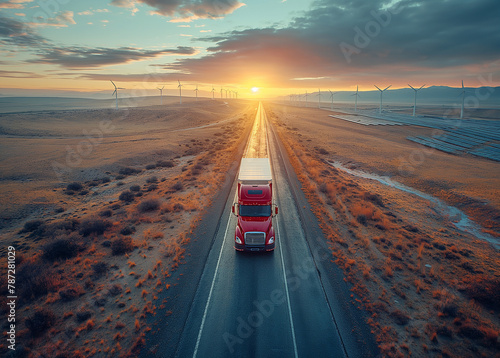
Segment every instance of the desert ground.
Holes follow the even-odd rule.
[[[429,149],[407,140],[406,136],[430,134],[431,128],[408,126],[365,126],[330,117],[331,112],[320,109],[291,107],[283,104],[267,104],[266,109],[272,123],[278,128],[293,165],[326,236],[330,241],[335,263],[342,267],[348,280],[353,283],[353,293],[359,295],[360,305],[371,313],[370,322],[384,356],[493,356],[498,353],[498,336],[500,324],[496,303],[500,296],[500,272],[498,246],[500,234],[500,163],[470,155],[460,156]],[[473,236],[451,207],[459,208],[483,228]],[[420,159],[414,163],[411,173],[401,169],[400,163],[417,154]],[[387,183],[404,183],[405,191]],[[479,238],[485,233],[495,245]],[[414,190],[427,195],[415,195]]]
[[[134,356],[150,328],[145,325],[146,315],[153,313],[163,302],[156,302],[158,293],[179,283],[170,275],[182,261],[185,246],[190,240],[190,233],[203,212],[213,199],[229,165],[233,164],[242,148],[240,144],[248,135],[255,113],[255,103],[239,101],[226,102],[189,99],[181,106],[176,99],[167,103],[168,107],[154,106],[123,109],[97,109],[27,112],[0,116],[2,132],[0,165],[2,169],[0,183],[2,256],[6,255],[8,246],[16,247],[16,258],[18,301],[17,352],[25,356],[57,356],[64,353],[73,356]],[[5,307],[7,284],[2,280],[2,307]],[[1,344],[2,353],[7,353],[6,344]]]
[[[6,254],[8,245],[16,247],[19,351],[27,356],[119,357],[137,355],[152,328],[146,323],[166,302],[157,300],[160,293],[182,284],[182,278],[171,274],[184,262],[185,248],[194,244],[190,235],[216,195],[229,167],[239,160],[255,119],[256,101],[233,100],[229,102],[190,98],[182,106],[171,99],[165,105],[115,109],[44,110],[0,115],[0,212],[1,254]],[[267,102],[265,108],[270,125],[277,130],[332,252],[331,264],[341,267],[360,307],[370,313],[369,323],[384,356],[487,357],[498,355],[500,319],[497,302],[500,298],[500,262],[497,248],[471,231],[452,208],[459,208],[488,237],[500,239],[500,163],[470,155],[458,156],[427,149],[405,138],[411,135],[429,135],[432,129],[413,126],[365,126],[330,117],[332,111]],[[415,191],[405,191],[372,178],[389,179]],[[401,169],[401,161],[415,158],[411,171]],[[489,110],[480,115],[499,120],[498,113]],[[3,301],[6,296],[6,284],[1,282]],[[415,194],[416,190],[440,201]],[[2,341],[1,353],[8,351]]]

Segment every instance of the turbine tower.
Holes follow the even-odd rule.
[[[213,98],[212,99],[214,100],[214,96],[215,90],[213,86],[211,92],[212,92],[212,96]]]
[[[196,85],[196,89],[194,90],[196,94],[196,102],[198,98],[198,85]]]
[[[379,113],[382,113],[382,100],[383,92],[384,92],[393,85],[390,85],[383,90],[381,90],[378,86],[374,85],[380,92],[380,102]]]
[[[416,89],[410,85],[408,83],[408,86],[414,90],[414,100],[413,117],[417,116],[416,115],[416,110],[417,96],[417,92],[425,86],[425,84],[420,87],[421,88]]]
[[[225,97],[227,100],[228,96],[228,91],[229,90],[225,89]]]
[[[235,91],[235,96],[237,100],[238,98],[238,91]]]
[[[182,90],[183,84],[182,86],[179,80],[178,81],[179,84],[178,85],[180,96],[180,104],[182,104]]]
[[[157,88],[160,92],[161,96],[161,106],[162,104],[162,92],[165,86],[161,87],[162,88],[157,87]]]
[[[306,90],[305,97],[305,106],[308,107],[308,93]]]
[[[118,109],[118,90],[121,89],[126,89],[124,88],[118,88],[114,83],[112,80],[110,80],[113,85],[115,89],[112,95],[112,96],[115,95],[116,103],[116,109]]]
[[[320,108],[321,98],[321,91],[318,87],[318,108]]]
[[[331,104],[331,110],[333,110],[333,99],[334,95],[338,93],[339,92],[333,92],[330,90],[329,89],[330,94]]]
[[[221,86],[220,93],[220,97],[222,100],[223,96],[223,89]]]
[[[357,112],[357,103],[359,94],[358,93],[358,87],[357,85],[357,89],[355,94],[352,94],[352,96],[355,96],[355,112]]]
[[[462,101],[461,108],[460,119],[463,119],[464,109],[465,96],[466,92],[464,88],[463,79],[462,82],[462,91],[459,96],[462,96]]]

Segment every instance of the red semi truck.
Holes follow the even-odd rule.
[[[238,198],[238,202],[233,204],[232,211],[238,218],[235,233],[235,249],[239,251],[273,251],[275,247],[275,232],[272,223],[273,217],[278,214],[278,207],[273,204],[272,185],[272,178],[269,158],[243,158],[241,162],[238,178],[238,186],[237,190]]]

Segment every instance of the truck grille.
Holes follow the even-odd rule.
[[[266,236],[264,232],[249,232],[245,233],[245,243],[250,246],[265,245],[265,238]]]

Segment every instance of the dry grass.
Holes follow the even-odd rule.
[[[393,202],[401,200],[388,191],[371,192],[376,185],[369,185],[353,179],[318,159],[317,153],[304,145],[305,137],[287,131],[280,118],[275,117],[276,127],[304,191],[326,237],[331,244],[334,261],[344,270],[347,280],[353,284],[352,290],[358,295],[371,316],[369,321],[384,356],[428,356],[431,351],[437,356],[453,352],[453,356],[471,356],[470,347],[486,356],[493,356],[498,347],[491,343],[498,338],[500,322],[492,300],[498,301],[498,278],[500,274],[500,262],[496,253],[483,243],[459,238],[455,231],[451,235],[449,227],[431,227],[431,220],[417,212],[416,203],[407,203],[407,207],[413,209],[411,222]],[[450,341],[450,337],[462,337]],[[391,312],[386,308],[395,306]],[[419,333],[426,331],[425,337]],[[332,153],[325,144],[325,149]],[[476,303],[471,304],[471,297]]]
[[[56,357],[62,354],[75,357],[100,356],[135,356],[145,342],[144,336],[151,328],[144,325],[147,315],[157,314],[156,300],[165,298],[159,294],[173,287],[170,271],[176,269],[185,262],[185,247],[189,242],[190,232],[217,193],[229,167],[238,156],[238,142],[229,140],[230,134],[222,134],[216,151],[211,143],[190,142],[189,151],[175,144],[174,151],[160,154],[166,160],[148,159],[149,163],[156,161],[158,165],[149,172],[139,171],[146,165],[124,164],[121,175],[112,170],[107,181],[82,182],[82,189],[67,196],[65,187],[53,192],[57,202],[64,199],[65,209],[42,218],[21,224],[15,235],[30,237],[31,251],[24,254],[25,262],[19,262],[19,292],[23,294],[21,307],[28,318],[42,305],[56,314],[54,324],[40,332],[40,336],[28,339],[29,331],[20,323],[19,330],[28,332],[21,339],[40,356]],[[231,125],[234,129],[232,136],[239,137],[250,128],[251,121],[238,121]],[[50,243],[56,243],[47,258],[43,258],[43,253],[36,255],[39,249]],[[60,239],[65,239],[78,246],[61,245]],[[75,195],[87,189],[97,194]],[[154,191],[147,191],[149,185],[156,185]],[[141,153],[145,151],[143,141],[139,148]],[[119,196],[124,189],[127,194]],[[19,258],[24,257],[19,249]],[[154,144],[153,151],[159,150]],[[102,166],[101,160],[95,165]],[[167,300],[162,306],[169,305]],[[181,189],[176,183],[182,183]]]

